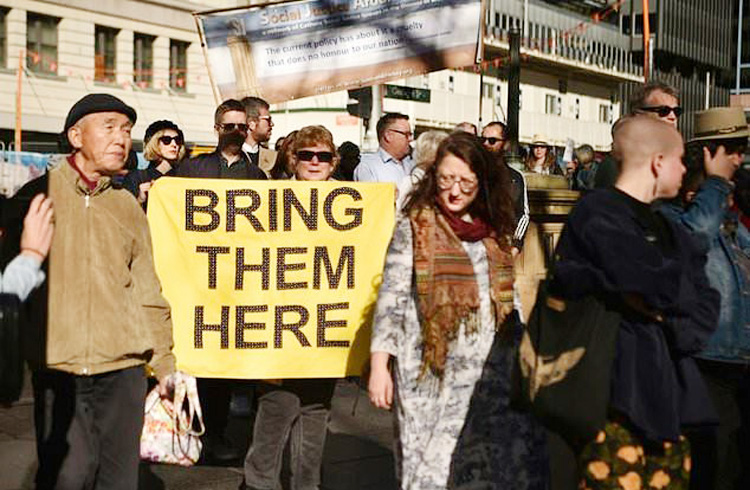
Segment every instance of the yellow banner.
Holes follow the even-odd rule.
[[[249,181],[161,178],[150,191],[148,211],[156,267],[165,295],[171,306],[178,368],[196,376],[253,379],[334,377],[359,374],[369,354],[369,324],[394,223],[393,185],[340,182]]]

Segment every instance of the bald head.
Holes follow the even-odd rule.
[[[613,133],[613,155],[623,168],[647,164],[654,155],[668,153],[682,147],[683,143],[682,138],[678,131],[670,124],[661,120],[645,115],[636,115],[623,118],[617,123]]]
[[[637,115],[620,120],[614,130],[613,155],[620,164],[620,173],[616,183],[616,187],[639,200],[649,203],[655,199],[675,197],[679,191],[685,168],[682,163],[683,141],[679,133],[670,123],[645,115]]]

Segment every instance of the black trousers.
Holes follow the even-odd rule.
[[[689,436],[692,448],[693,470],[690,489],[695,490],[711,489],[722,490],[750,489],[750,364],[742,364],[701,360],[697,361],[720,419],[719,429],[712,430],[692,431]]]
[[[93,376],[78,376],[58,371],[36,371],[32,377],[35,404],[34,411],[39,466],[36,479],[36,489],[79,490],[83,489],[136,490],[138,485],[139,448],[144,414],[144,404],[147,384],[143,365]]]

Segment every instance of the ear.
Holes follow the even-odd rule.
[[[78,150],[82,148],[82,134],[80,126],[75,125],[68,129],[67,133],[67,137],[73,149]]]
[[[650,161],[650,166],[652,175],[657,178],[661,175],[663,168],[664,164],[663,159],[663,154],[659,153],[656,153],[651,156]]]
[[[257,126],[259,122],[259,120],[255,120],[251,118],[247,118],[248,130],[248,134],[254,131],[254,130]]]

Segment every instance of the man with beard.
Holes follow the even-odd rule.
[[[239,101],[232,99],[228,99],[218,106],[215,112],[215,123],[214,127],[218,136],[218,145],[214,152],[197,156],[182,164],[178,167],[176,176],[181,177],[240,179],[251,179],[266,180],[266,176],[249,158],[242,150],[242,146],[248,134],[247,116],[243,104]]]
[[[248,96],[241,100],[246,112],[247,118],[248,129],[246,138],[242,148],[244,152],[250,160],[268,175],[275,164],[277,152],[263,147],[270,139],[273,127],[272,117],[269,112],[269,104],[264,100],[258,97]]]
[[[229,99],[218,106],[215,112],[215,127],[218,137],[218,145],[214,152],[197,156],[178,166],[176,176],[181,177],[266,180],[266,175],[249,158],[242,148],[248,133],[247,116],[243,105],[239,100]],[[209,461],[226,462],[238,459],[241,455],[238,449],[231,446],[224,435],[227,426],[232,388],[236,383],[230,380],[220,379],[198,378],[198,388],[206,430],[204,438],[204,458]]]

